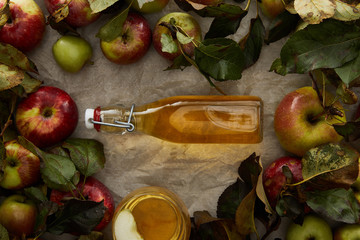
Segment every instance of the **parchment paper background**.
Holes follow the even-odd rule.
[[[177,144],[164,141],[139,133],[128,133],[124,135],[109,135],[86,129],[84,123],[84,113],[86,108],[91,108],[119,103],[129,106],[133,103],[139,105],[151,102],[162,98],[179,95],[203,95],[218,94],[193,66],[183,70],[164,71],[171,63],[160,57],[152,47],[143,59],[134,64],[121,66],[110,62],[102,54],[96,34],[99,28],[106,23],[111,15],[104,15],[96,22],[77,31],[90,42],[94,50],[92,60],[94,65],[88,65],[77,74],[66,73],[58,67],[52,55],[51,48],[60,35],[48,26],[43,40],[39,48],[29,53],[29,57],[34,61],[40,72],[39,79],[43,80],[45,85],[52,85],[63,89],[71,95],[78,105],[80,119],[73,137],[94,138],[104,143],[107,162],[104,169],[95,176],[112,191],[116,204],[129,192],[139,187],[150,185],[156,185],[168,188],[178,194],[184,201],[191,215],[195,211],[206,210],[216,217],[216,207],[218,198],[225,188],[237,179],[237,169],[241,161],[254,152],[261,157],[264,168],[270,162],[286,154],[279,145],[273,129],[273,115],[277,105],[285,94],[300,87],[311,84],[307,75],[289,75],[284,77],[268,71],[273,61],[278,56],[285,39],[263,47],[258,63],[243,72],[243,76],[240,80],[217,83],[220,88],[229,95],[257,95],[264,100],[264,138],[262,143],[253,145],[239,144]],[[174,2],[170,0],[169,4],[162,12],[144,15],[153,29],[157,20],[168,12],[181,11]],[[237,41],[248,31],[250,18],[255,16],[255,7],[252,3],[251,11],[241,24],[239,31],[230,37]],[[201,25],[204,35],[207,31],[212,19],[202,18],[191,12]],[[278,232],[271,235],[269,239],[283,236],[283,226]],[[111,226],[105,229],[106,239],[111,239]],[[48,14],[42,0],[36,0],[47,16]],[[45,239],[56,239],[53,235]],[[266,27],[269,23],[263,18]]]

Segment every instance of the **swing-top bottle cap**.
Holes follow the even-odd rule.
[[[94,129],[94,124],[91,120],[95,119],[94,118],[94,115],[95,109],[86,109],[85,112],[85,125],[87,129]]]

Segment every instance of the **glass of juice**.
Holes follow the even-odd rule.
[[[182,200],[174,193],[166,188],[155,186],[150,186],[144,187],[135,190],[123,198],[116,209],[113,220],[113,240],[120,240],[115,237],[114,221],[122,210],[127,209],[132,213],[137,226],[137,230],[144,240],[188,240],[190,236],[191,226],[190,217],[187,208]]]

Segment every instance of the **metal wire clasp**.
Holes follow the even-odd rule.
[[[135,127],[134,124],[131,123],[131,118],[132,118],[135,105],[136,104],[132,104],[130,111],[129,117],[127,122],[117,121],[113,121],[116,123],[109,123],[97,121],[93,120],[95,119],[90,119],[90,120],[93,124],[97,124],[102,125],[115,127],[124,128],[129,132],[130,132],[134,131]]]

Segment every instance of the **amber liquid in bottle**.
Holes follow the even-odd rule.
[[[180,143],[258,143],[262,141],[262,101],[259,97],[253,96],[178,96],[166,98],[149,104],[136,107],[134,109],[131,120],[135,127],[135,131],[139,131],[152,136],[168,141]],[[108,123],[113,123],[117,120],[126,122],[130,114],[130,110],[119,107],[106,107],[101,109],[98,117],[100,121]],[[97,128],[104,132],[117,132],[121,133],[127,131],[122,128],[101,125]]]

